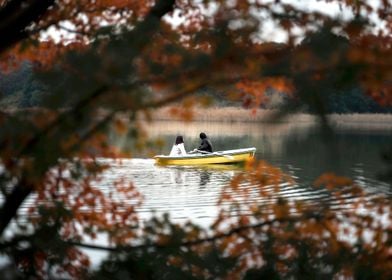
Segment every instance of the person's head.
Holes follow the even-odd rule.
[[[175,144],[177,145],[183,143],[184,143],[183,136],[177,136],[176,139]]]
[[[203,132],[200,133],[200,138],[203,139],[207,138],[207,135]]]

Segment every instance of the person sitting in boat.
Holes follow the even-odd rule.
[[[186,155],[186,149],[185,151],[183,136],[177,136],[175,142],[175,143],[172,148],[170,154],[170,156],[173,156]]]
[[[202,151],[208,152],[212,153],[213,151],[212,145],[206,134],[203,132],[201,132],[200,135],[201,140],[202,140],[200,145],[197,150]]]

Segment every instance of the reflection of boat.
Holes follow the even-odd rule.
[[[237,149],[233,150],[219,151],[211,153],[203,152],[205,153],[196,153],[184,155],[174,156],[158,155],[154,157],[156,163],[164,165],[195,165],[218,164],[227,164],[234,163],[243,162],[253,157],[257,148],[251,148]]]
[[[244,170],[244,165],[233,162],[235,163],[216,164],[206,164],[200,165],[196,168],[201,171],[207,170],[211,170],[211,169],[219,171],[239,171]]]

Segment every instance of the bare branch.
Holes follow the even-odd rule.
[[[205,243],[209,242],[213,242],[218,240],[224,238],[230,237],[232,235],[241,233],[244,231],[252,229],[260,228],[264,226],[271,225],[275,223],[282,223],[287,222],[291,223],[301,221],[301,218],[281,218],[283,219],[278,219],[262,222],[255,224],[243,226],[232,229],[225,233],[219,234],[209,237],[195,240],[176,243],[162,244],[152,243],[154,244],[146,244],[131,246],[122,246],[112,247],[96,245],[83,243],[69,240],[64,242],[70,245],[91,249],[102,250],[112,252],[125,252],[133,250],[139,250],[151,248],[155,248],[157,249],[173,247],[175,248],[180,247],[188,247]],[[320,215],[307,215],[306,218],[313,218],[320,219]]]

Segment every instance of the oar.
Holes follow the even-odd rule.
[[[229,155],[219,154],[218,152],[214,152],[212,153],[207,151],[197,150],[196,151],[200,153],[207,154],[215,155],[224,157],[229,159],[232,160],[234,159],[234,157]]]

